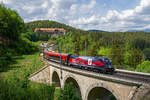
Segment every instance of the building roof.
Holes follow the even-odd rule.
[[[57,31],[65,33],[67,31],[65,29],[61,28],[35,28],[34,32],[42,31],[47,32],[53,32]]]

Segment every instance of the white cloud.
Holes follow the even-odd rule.
[[[92,1],[88,4],[82,4],[80,8],[82,10],[87,10],[91,9],[95,6],[96,2],[96,0],[90,0]]]
[[[46,19],[58,21],[67,24],[71,25],[78,28],[89,29],[99,29],[111,31],[126,30],[130,28],[136,28],[136,26],[140,26],[143,28],[149,28],[150,22],[150,0],[141,0],[139,4],[135,8],[131,9],[128,9],[121,11],[113,9],[107,11],[105,15],[103,15],[99,12],[97,0],[91,0],[85,1],[87,0],[82,0],[83,2],[81,3],[77,0],[21,0],[23,1],[17,0],[0,0],[0,2],[4,1],[2,2],[7,6],[18,11],[19,13],[23,18],[26,22],[36,20]],[[100,6],[104,6],[107,7],[107,6],[106,2]]]
[[[0,3],[9,4],[11,3],[11,0],[0,0]]]
[[[89,24],[96,23],[98,20],[96,16],[94,15],[88,18],[82,17],[76,20],[71,20],[70,19],[69,24],[79,25],[80,24]]]
[[[49,4],[48,1],[45,0],[41,6],[43,8],[48,8]]]
[[[136,26],[136,24],[142,25],[144,26],[148,21],[150,24],[150,0],[141,0],[140,4],[133,9],[129,9],[121,11],[113,10],[109,10],[106,15],[101,17],[101,16],[97,14],[98,15],[94,15],[88,16],[78,17],[78,19],[73,19],[69,21],[69,24],[75,26],[79,26],[80,28],[86,24],[86,28],[85,26],[84,29],[87,29],[87,26],[92,26],[89,28],[95,28],[95,27],[99,29],[104,29],[112,31],[116,31],[121,30],[124,28],[126,28],[127,31],[130,27]],[[93,6],[89,6],[83,7],[86,5],[83,5],[81,6],[82,10],[85,8],[87,9]],[[73,9],[77,8],[76,4],[75,6],[74,4],[72,8]],[[92,4],[93,3],[89,4],[92,5]],[[93,24],[93,26],[90,25]],[[94,3],[93,4],[94,6]]]
[[[21,8],[24,10],[29,14],[33,13],[35,11],[36,7],[34,6],[26,6],[26,5]]]
[[[150,24],[149,24],[145,26],[144,25],[143,29],[149,29],[150,28]]]
[[[103,23],[104,24],[109,23],[111,23],[107,26],[110,27],[112,28],[112,31],[117,31],[119,28],[119,30],[124,27],[128,27],[126,26],[130,27],[135,25],[136,27],[136,24],[144,25],[145,24],[149,21],[150,24],[150,0],[141,0],[140,4],[133,9],[123,10],[125,11],[120,11],[120,12],[116,10],[112,10],[108,11],[108,14],[107,12],[106,16],[100,18]],[[115,27],[113,30],[112,25],[114,27],[115,25],[116,29]]]

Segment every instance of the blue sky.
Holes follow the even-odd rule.
[[[70,25],[74,27],[86,30],[93,29],[103,30],[108,31],[124,31],[136,29],[137,30],[147,29],[150,28],[150,0],[0,0],[0,2],[4,3],[6,6],[17,11],[24,20],[26,22],[38,20],[53,20]]]

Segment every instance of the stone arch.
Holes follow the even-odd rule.
[[[87,90],[86,94],[85,94],[85,100],[96,100],[96,95],[98,92],[97,93],[94,93],[95,91],[104,92],[106,93],[106,95],[112,94],[117,100],[122,100],[119,98],[119,95],[116,94],[114,91],[115,91],[110,88],[109,87],[102,83],[95,83],[95,84],[90,85],[90,87]],[[105,98],[105,97],[101,98],[100,100],[111,100],[109,98]],[[94,96],[93,96],[94,98],[90,97],[91,93],[94,93]],[[99,95],[99,94],[97,96],[105,96],[105,94],[104,95]],[[98,100],[99,100],[99,99]]]
[[[68,83],[72,82],[74,87],[77,91],[78,97],[79,95],[82,99],[81,89],[79,85],[79,82],[76,77],[75,79],[75,76],[71,75],[67,75],[64,79],[64,85],[67,83]],[[62,87],[64,88],[64,86]]]
[[[52,83],[56,84],[55,85],[55,87],[61,88],[61,82],[58,74],[57,71],[54,71],[52,75]]]

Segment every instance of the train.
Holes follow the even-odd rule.
[[[115,69],[114,68],[110,59],[106,57],[99,57],[85,56],[75,55],[64,53],[60,53],[52,52],[52,51],[48,49],[44,49],[43,52],[43,57],[49,60],[53,61],[58,62],[65,65],[69,67],[74,67],[83,69],[87,69],[91,71],[101,72],[104,73],[108,73],[113,74]]]

